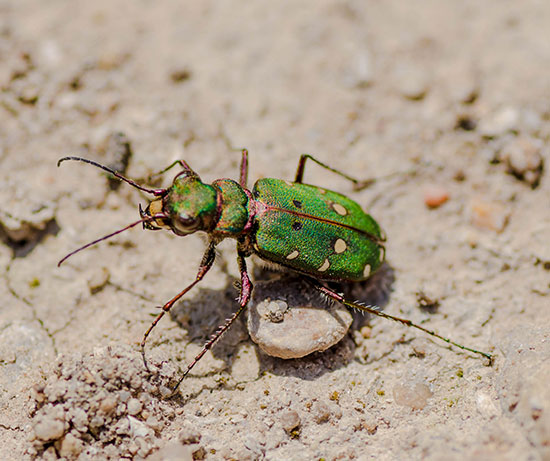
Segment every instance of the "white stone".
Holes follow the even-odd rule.
[[[309,284],[297,277],[289,278],[284,276],[282,279],[256,283],[252,299],[248,311],[248,330],[253,341],[268,355],[286,359],[303,357],[317,351],[324,351],[340,341],[346,334],[353,320],[349,311],[343,306],[329,303]],[[282,313],[282,320],[279,316],[273,317],[273,304],[280,306],[288,306]]]

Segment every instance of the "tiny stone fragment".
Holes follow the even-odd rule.
[[[339,419],[342,415],[340,408],[336,404],[332,403],[330,405],[324,402],[317,402],[313,405],[312,412],[314,421],[318,424],[327,423],[331,418]]]
[[[142,409],[142,405],[140,401],[137,399],[133,398],[128,402],[127,407],[128,414],[134,416],[140,413]]]
[[[518,128],[520,116],[519,112],[515,108],[507,107],[482,119],[478,125],[478,131],[484,136],[488,138],[492,138],[500,136],[512,131],[516,131]]]
[[[69,458],[76,457],[81,453],[83,449],[83,445],[82,441],[70,433],[66,435],[61,443],[60,454],[62,457]]]
[[[178,439],[180,443],[185,445],[190,444],[195,444],[200,442],[201,436],[199,432],[190,425],[187,425],[182,429],[178,435]]]
[[[429,399],[433,394],[427,385],[422,383],[408,383],[404,384],[396,384],[393,389],[393,395],[396,403],[400,405],[409,407],[414,410],[423,409],[427,404]]]
[[[280,420],[282,426],[285,431],[289,434],[294,431],[300,427],[301,421],[299,416],[297,412],[293,410],[289,410],[281,415]]]
[[[485,201],[480,199],[473,200],[471,207],[471,222],[477,227],[483,229],[488,229],[497,232],[502,232],[508,223],[509,216],[504,206],[498,203]]]
[[[155,431],[160,432],[165,426],[170,410],[164,403],[158,391],[150,392],[144,390],[147,378],[167,384],[173,381],[175,372],[170,374],[166,367],[166,376],[152,375],[144,369],[141,356],[130,348],[112,347],[97,347],[88,355],[76,354],[72,356],[60,355],[57,365],[35,392],[35,401],[41,402],[33,418],[33,447],[40,459],[46,459],[49,448],[55,443],[55,453],[67,459],[75,459],[84,452],[96,454],[94,459],[125,459],[136,457],[144,458],[158,445],[154,438]],[[133,384],[142,383],[141,388],[133,389]]]
[[[105,267],[101,267],[103,268],[94,271],[91,277],[88,281],[88,287],[92,295],[97,293],[101,291],[108,284],[110,277],[110,271]]]
[[[542,140],[528,137],[518,137],[507,144],[504,148],[502,153],[502,157],[506,164],[509,173],[513,175],[518,179],[525,182],[530,185],[533,189],[537,187],[543,172],[543,167],[544,163],[542,154],[543,146]]]
[[[37,420],[34,426],[34,432],[37,438],[44,441],[50,441],[59,439],[63,436],[65,429],[65,423],[62,411],[60,412],[51,407],[50,411]]]
[[[288,311],[288,304],[282,300],[274,300],[272,301],[267,301],[265,305],[266,315],[271,322],[276,323],[281,323],[284,319],[285,312]]]
[[[439,185],[433,184],[426,187],[424,191],[424,201],[425,205],[429,208],[436,208],[440,206],[446,202],[449,198],[449,193],[446,187]]]

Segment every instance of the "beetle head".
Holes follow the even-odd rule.
[[[142,223],[145,229],[154,230],[166,229],[171,230],[178,235],[187,235],[199,230],[208,231],[214,228],[219,215],[218,196],[215,188],[202,182],[197,174],[183,161],[174,162],[181,165],[183,169],[174,179],[172,185],[165,189],[152,189],[141,185],[106,166],[85,158],[71,156],[62,158],[58,162],[58,166],[66,160],[78,161],[90,164],[111,174],[135,188],[155,196],[145,209],[139,208],[141,219],[113,232],[80,247],[68,254],[59,261],[58,266],[75,254],[100,242],[115,236]]]
[[[213,186],[203,183],[197,174],[191,170],[184,170],[175,177],[172,185],[168,188],[163,196],[151,201],[144,211],[140,208],[140,214],[142,218],[152,218],[156,216],[153,220],[144,223],[144,228],[151,230],[167,229],[180,236],[188,235],[197,231],[210,231],[215,225],[218,213],[217,192]]]

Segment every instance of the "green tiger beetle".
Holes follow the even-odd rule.
[[[219,179],[210,184],[203,183],[198,175],[185,161],[177,160],[157,174],[162,174],[178,164],[181,169],[169,188],[154,189],[145,187],[107,167],[91,160],[73,156],[61,158],[58,165],[67,160],[84,162],[100,168],[136,188],[154,196],[145,209],[139,208],[141,219],[123,228],[87,244],[65,256],[58,265],[74,254],[99,242],[116,235],[141,223],[148,230],[169,230],[181,237],[200,231],[208,233],[209,241],[194,281],[162,306],[160,312],[145,333],[141,343],[142,353],[145,365],[145,343],[152,330],[175,303],[203,279],[214,263],[216,245],[228,237],[237,239],[237,259],[241,280],[237,311],[213,334],[193,361],[189,364],[175,387],[174,392],[194,366],[227,330],[245,309],[250,299],[253,287],[246,265],[246,258],[254,254],[264,260],[300,273],[317,290],[328,298],[341,304],[413,327],[461,349],[492,359],[490,354],[466,347],[406,319],[386,314],[375,306],[366,306],[349,300],[329,287],[325,282],[354,282],[366,280],[385,260],[384,235],[378,223],[355,202],[342,194],[304,183],[303,178],[307,159],[352,182],[358,190],[365,187],[373,181],[360,181],[327,165],[307,154],[301,155],[294,182],[271,178],[258,179],[251,191],[247,187],[248,165],[248,152],[243,148],[241,161],[239,182],[229,179]]]

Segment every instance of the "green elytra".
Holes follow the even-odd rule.
[[[245,309],[250,299],[253,287],[246,266],[246,258],[254,254],[265,260],[301,273],[318,291],[348,307],[368,312],[415,328],[465,350],[479,354],[491,360],[491,355],[454,342],[409,320],[387,314],[372,306],[365,306],[348,300],[327,286],[324,281],[354,282],[367,279],[384,261],[385,253],[383,232],[377,222],[355,202],[342,194],[303,183],[305,164],[308,159],[354,183],[359,190],[373,181],[359,181],[305,154],[301,156],[294,182],[268,178],[258,180],[251,191],[247,189],[248,163],[248,152],[243,148],[239,182],[229,179],[220,179],[206,185],[185,161],[176,161],[157,174],[161,174],[178,164],[182,169],[167,189],[149,189],[96,162],[78,157],[65,157],[59,160],[58,165],[65,160],[76,160],[94,165],[137,188],[155,196],[145,209],[139,208],[141,219],[119,230],[92,242],[70,253],[60,261],[59,265],[72,255],[92,245],[142,223],[145,228],[151,230],[167,229],[181,237],[199,231],[207,232],[209,243],[204,254],[194,281],[165,304],[146,332],[141,343],[144,362],[147,368],[144,346],[151,331],[176,302],[202,280],[214,263],[216,246],[226,237],[237,239],[237,258],[241,279],[239,309],[216,332],[186,369],[174,389],[175,390],[195,365]]]

